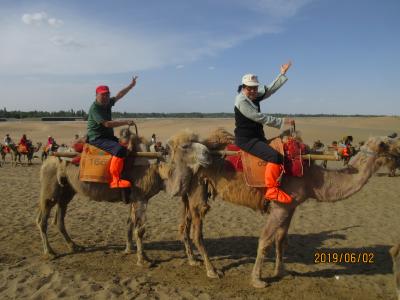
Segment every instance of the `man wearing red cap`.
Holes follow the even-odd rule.
[[[110,164],[110,172],[112,179],[110,183],[110,188],[127,188],[131,187],[131,183],[129,181],[120,179],[124,164],[124,159],[127,154],[127,149],[119,143],[118,138],[114,136],[113,128],[126,125],[132,125],[135,123],[131,120],[112,120],[112,106],[114,106],[116,102],[128,93],[136,84],[137,76],[135,76],[130,84],[119,92],[115,97],[110,97],[110,92],[108,86],[103,85],[96,87],[96,100],[89,109],[87,126],[88,132],[88,142],[93,145],[113,155]]]

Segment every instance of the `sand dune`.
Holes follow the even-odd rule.
[[[43,261],[40,235],[34,221],[39,193],[40,160],[35,160],[33,166],[19,166],[3,165],[0,170],[0,298],[5,299],[117,299],[345,299],[396,299],[389,248],[400,241],[400,204],[399,197],[400,175],[390,178],[385,175],[386,170],[380,170],[359,193],[344,201],[333,203],[319,203],[309,200],[296,210],[289,233],[289,246],[285,254],[286,266],[289,274],[279,281],[267,279],[273,272],[273,253],[268,253],[263,274],[270,284],[266,289],[256,290],[249,285],[249,276],[256,256],[257,240],[265,217],[248,209],[226,203],[218,199],[211,203],[211,210],[206,219],[205,230],[206,245],[216,267],[224,271],[225,276],[218,280],[207,278],[203,267],[192,267],[187,264],[183,247],[178,238],[179,198],[170,198],[164,192],[151,199],[148,209],[145,248],[149,257],[155,261],[155,267],[143,269],[136,266],[136,254],[124,255],[125,224],[129,207],[121,203],[113,204],[93,202],[76,196],[69,206],[66,225],[73,239],[86,248],[83,252],[70,254],[55,226],[49,225],[49,239],[59,257],[50,261]],[[297,120],[297,128],[302,131],[305,142],[317,139],[327,143],[344,135],[353,135],[356,142],[371,136],[391,133],[400,127],[400,118],[305,118]],[[48,135],[53,135],[59,143],[68,143],[75,133],[85,133],[85,122],[50,122],[0,122],[0,136],[10,133],[14,139],[25,133],[35,141],[45,141]],[[230,119],[165,119],[161,120],[137,120],[140,133],[150,138],[153,131],[163,141],[181,128],[190,128],[204,136],[219,125],[232,130],[235,122]],[[373,263],[314,264],[315,251],[346,253],[372,253]],[[270,136],[276,134],[276,130],[267,130]]]

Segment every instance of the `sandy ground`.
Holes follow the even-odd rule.
[[[207,279],[203,266],[194,268],[187,264],[182,244],[178,239],[179,200],[162,193],[151,199],[148,209],[145,248],[149,257],[155,261],[155,267],[143,269],[136,266],[136,254],[124,255],[125,224],[129,208],[123,204],[98,203],[77,197],[71,202],[65,224],[72,238],[79,244],[85,246],[85,251],[70,254],[55,226],[49,225],[49,241],[60,256],[50,261],[43,260],[41,240],[34,221],[36,213],[40,182],[38,178],[40,162],[37,158],[33,166],[20,166],[2,165],[0,171],[0,299],[117,299],[365,299],[396,299],[389,248],[400,241],[400,205],[399,196],[400,176],[389,178],[386,170],[380,170],[359,193],[344,201],[330,204],[309,200],[296,210],[289,233],[289,246],[284,258],[289,275],[279,280],[268,279],[273,269],[273,250],[269,253],[264,266],[263,276],[271,285],[258,291],[249,285],[249,276],[255,259],[258,236],[265,217],[246,208],[231,205],[216,198],[206,219],[205,230],[206,245],[215,265],[226,274],[222,279]],[[297,126],[308,144],[317,139],[327,143],[346,135],[354,135],[356,143],[372,135],[388,134],[400,128],[400,118],[303,118],[297,120]],[[8,133],[15,139],[25,133],[35,142],[44,142],[49,134],[60,143],[68,143],[75,133],[85,133],[85,122],[15,122],[0,122],[0,137]],[[163,142],[180,128],[189,128],[204,135],[220,125],[232,131],[234,124],[231,119],[160,120],[138,120],[140,133],[149,138],[154,131]],[[328,263],[316,264],[314,260],[316,251],[344,253],[371,253],[373,263]],[[268,130],[269,137],[276,134],[276,130]]]

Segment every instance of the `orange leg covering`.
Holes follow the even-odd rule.
[[[292,202],[292,197],[280,189],[279,188],[280,183],[279,179],[282,174],[283,170],[282,166],[278,164],[268,162],[266,166],[265,173],[265,183],[266,187],[265,200],[272,200],[288,204]]]
[[[116,157],[117,156],[112,156],[110,164],[110,169],[109,167],[111,177],[112,177],[110,184],[110,188],[127,188],[131,187],[131,183],[129,181],[120,179],[120,176],[123,169],[124,163],[124,158]]]

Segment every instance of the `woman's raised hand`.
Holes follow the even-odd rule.
[[[280,72],[283,75],[285,75],[288,69],[291,67],[292,63],[290,60],[288,63],[281,65]]]

